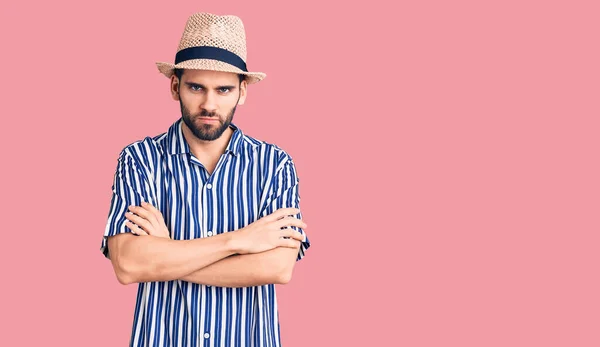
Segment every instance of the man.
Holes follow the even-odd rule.
[[[120,154],[114,180],[112,198],[101,250],[110,260],[120,284],[139,283],[130,346],[281,346],[275,285],[289,282],[296,261],[301,259],[310,245],[299,208],[298,178],[292,158],[279,147],[245,135],[232,121],[237,106],[246,102],[247,86],[265,79],[265,73],[247,71],[245,33],[239,17],[197,13],[188,18],[174,64],[157,63],[159,71],[171,79],[171,96],[180,103],[182,115],[165,133],[127,145]]]

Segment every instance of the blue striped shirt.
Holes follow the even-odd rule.
[[[235,124],[229,124],[234,131],[226,149],[211,175],[191,152],[181,130],[182,118],[170,125],[167,132],[135,142],[125,147],[119,155],[107,223],[101,247],[104,256],[108,258],[107,237],[131,231],[125,224],[128,205],[140,205],[144,200],[161,210],[173,240],[186,240],[206,237],[240,229],[282,207],[299,207],[298,177],[291,157],[278,146],[261,141],[244,134]],[[130,346],[280,346],[280,334],[275,286],[273,284],[239,288],[216,287],[178,280],[172,281],[139,283],[135,308]],[[296,259],[301,260],[310,244],[306,237]],[[303,229],[292,227],[304,233]]]

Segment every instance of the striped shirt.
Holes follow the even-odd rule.
[[[125,147],[120,153],[112,187],[113,193],[101,248],[104,256],[108,258],[107,237],[131,231],[126,225],[125,213],[130,205],[140,205],[144,200],[161,210],[173,240],[185,240],[208,237],[242,228],[280,208],[287,207],[299,207],[298,177],[291,157],[278,146],[261,141],[244,134],[235,124],[229,124],[234,131],[226,149],[211,175],[191,152],[182,132],[180,118],[170,126],[167,132],[135,142]],[[280,346],[280,334],[276,293],[274,284],[239,288],[218,287],[177,280],[172,281],[139,283],[135,308],[130,346]],[[301,260],[310,244],[306,236],[296,259]],[[304,229],[292,227],[305,235]]]

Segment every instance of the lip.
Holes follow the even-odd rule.
[[[206,122],[214,122],[218,121],[218,118],[213,118],[199,117],[200,120]]]

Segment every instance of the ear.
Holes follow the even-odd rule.
[[[238,103],[238,105],[243,105],[246,99],[247,95],[247,81],[245,80],[241,82],[240,87],[240,97]]]
[[[179,101],[179,92],[178,92],[180,87],[179,84],[179,80],[176,75],[172,75],[171,78],[170,85],[170,89],[172,97],[175,101]]]

